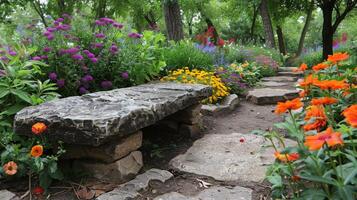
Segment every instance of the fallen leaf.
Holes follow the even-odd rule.
[[[94,192],[96,191],[91,190],[86,187],[82,187],[80,190],[76,191],[75,191],[79,198],[85,200],[89,200],[94,198],[96,193]]]

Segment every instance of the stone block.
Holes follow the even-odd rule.
[[[196,124],[200,122],[201,115],[200,114],[202,106],[202,104],[194,104],[196,105],[189,106],[189,107],[174,114],[167,118],[170,119],[171,119],[181,123],[190,124]]]
[[[274,76],[272,77],[266,77],[261,79],[262,81],[266,81],[281,82],[293,82],[297,80],[298,78],[299,77],[285,76]]]
[[[236,94],[232,94],[228,96],[219,104],[213,105],[212,104],[204,105],[202,107],[201,113],[205,115],[209,115],[214,116],[218,115],[222,113],[225,113],[233,111],[239,104],[240,102],[239,98]]]
[[[105,163],[94,162],[89,160],[76,160],[74,163],[74,167],[77,168],[82,169],[89,174],[94,177],[98,179],[110,182],[118,183],[122,183],[132,179],[135,175],[139,172],[143,165],[142,153],[139,151],[134,151],[127,156],[119,160],[109,164]]]
[[[20,198],[13,193],[7,190],[0,190],[0,200],[19,200]]]
[[[181,124],[179,128],[179,132],[178,132],[179,134],[184,136],[187,137],[194,138],[198,138],[201,134],[200,126],[197,124],[193,125],[185,124]]]
[[[128,136],[128,137],[116,140],[118,141],[113,141],[98,147],[94,147],[85,145],[67,145],[65,148],[67,153],[64,155],[64,159],[81,159],[85,158],[102,161],[107,163],[111,163],[120,159],[126,156],[132,152],[136,150],[142,146],[142,141],[143,135],[141,131],[139,131],[136,133]]]
[[[260,89],[255,89],[249,92],[246,98],[254,103],[260,105],[272,104],[276,104],[277,102],[289,100],[296,98],[300,95],[298,90],[293,90],[274,88],[258,88]]]

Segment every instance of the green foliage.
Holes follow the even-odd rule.
[[[183,66],[187,67],[190,69],[198,69],[202,70],[211,71],[213,70],[213,57],[208,54],[203,52],[195,47],[192,42],[188,41],[182,41],[175,44],[176,43],[171,43],[169,47],[167,47],[164,51],[164,58],[166,62],[167,66],[166,69],[167,71],[171,70],[175,70]]]

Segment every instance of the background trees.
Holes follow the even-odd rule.
[[[264,45],[270,48],[278,48],[282,54],[292,57],[297,57],[312,49],[318,50],[319,46],[323,46],[323,57],[333,53],[334,39],[339,38],[344,31],[350,41],[357,37],[357,26],[345,26],[356,20],[356,9],[357,0],[253,0],[249,1],[241,0],[139,0],[135,1],[127,0],[79,0],[75,1],[67,0],[0,0],[0,31],[14,32],[29,22],[39,25],[47,26],[50,19],[61,17],[64,13],[71,14],[83,14],[92,19],[103,17],[110,17],[120,19],[128,24],[139,32],[149,29],[164,32],[169,39],[177,41],[185,38],[192,38],[212,27],[214,31],[214,43],[219,38],[234,41],[243,45]],[[28,16],[22,21],[17,17],[19,14]]]

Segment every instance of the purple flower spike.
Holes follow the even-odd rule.
[[[113,26],[116,28],[121,29],[123,28],[123,24],[121,24],[116,22],[114,24],[113,22]]]
[[[80,95],[81,94],[85,94],[89,92],[85,87],[80,87],[79,90]]]
[[[35,56],[31,59],[37,61],[41,60],[41,57],[39,56]]]
[[[90,75],[85,75],[85,76],[81,78],[81,80],[83,83],[87,83],[92,81],[95,79]]]
[[[59,81],[58,79],[56,83],[58,87],[59,88],[63,88],[65,85],[65,80],[61,79]]]
[[[6,76],[6,71],[4,70],[0,70],[0,77],[2,77]],[[0,59],[1,61],[1,57]]]
[[[15,51],[11,50],[7,53],[12,56],[16,56],[17,54]]]
[[[48,30],[46,31],[52,33],[56,31],[58,29],[51,27],[49,27],[45,30]]]
[[[53,49],[50,47],[45,47],[42,49],[44,50],[42,51],[47,53],[51,51]]]
[[[90,59],[93,63],[97,63],[98,61],[98,59],[96,58],[90,58]]]
[[[95,58],[95,55],[93,53],[89,53],[87,54],[88,58]]]
[[[83,50],[83,53],[87,55],[91,52],[88,50]]]
[[[48,78],[52,81],[56,81],[57,79],[57,74],[55,72],[51,72],[50,74],[49,72]]]
[[[101,26],[105,25],[105,22],[98,20],[96,20],[95,23],[96,25]]]
[[[57,26],[61,25],[60,24],[60,22],[56,21],[54,21],[54,25]]]
[[[106,37],[105,34],[101,33],[99,33],[95,34],[95,37],[98,38],[102,39]]]
[[[117,46],[113,44],[110,48],[110,52],[113,54],[117,53],[118,51],[118,47]]]
[[[133,38],[140,38],[143,36],[140,34],[136,33],[132,32],[134,33],[130,33],[129,32],[128,37]]]
[[[77,47],[73,47],[73,48],[68,49],[67,48],[66,53],[71,54],[75,54],[79,52],[79,49]]]
[[[124,79],[128,79],[129,77],[129,73],[127,72],[123,72],[122,74],[121,72],[121,77]]]
[[[47,31],[46,30],[43,34],[44,36],[48,36],[52,34],[51,32]]]
[[[54,39],[54,35],[52,34],[51,34],[47,36],[47,39],[50,41]]]
[[[59,22],[63,22],[65,20],[63,18],[59,18],[55,21]]]
[[[71,56],[73,59],[78,60],[83,60],[83,56],[80,54],[75,54]]]
[[[102,81],[101,83],[101,87],[106,90],[109,89],[113,88],[111,87],[113,86],[111,81]]]

